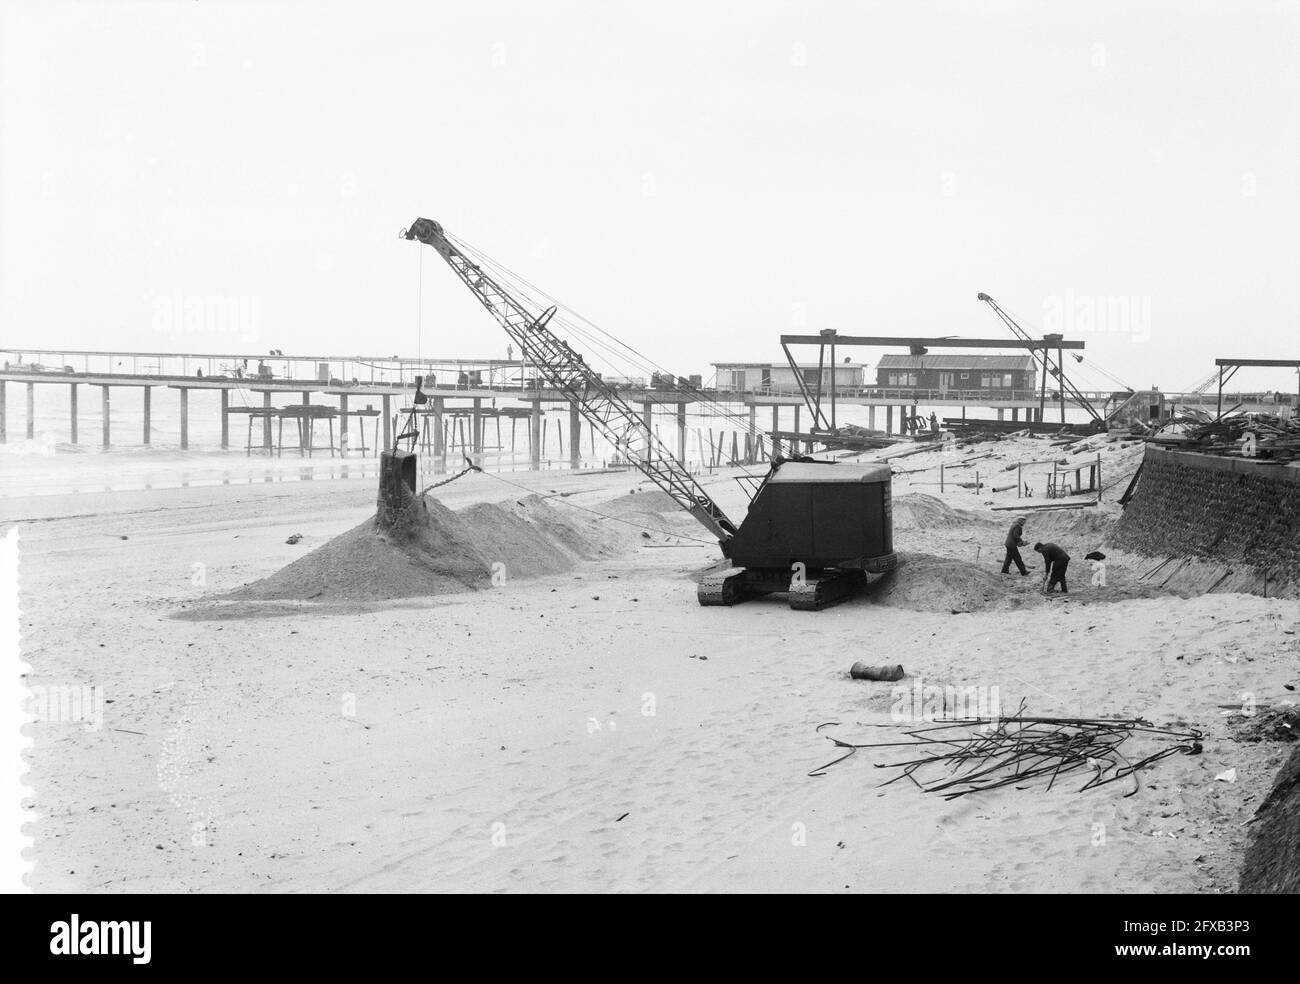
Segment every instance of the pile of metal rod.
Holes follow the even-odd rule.
[[[1077,773],[1088,775],[1079,792],[1131,778],[1134,787],[1123,795],[1132,796],[1140,787],[1137,772],[1172,754],[1199,754],[1202,750],[1201,731],[1159,728],[1144,719],[1026,717],[1023,703],[1015,715],[1004,717],[939,720],[927,726],[904,731],[906,740],[856,744],[822,734],[846,753],[808,774],[816,777],[862,748],[922,749],[920,756],[876,765],[899,773],[880,785],[884,787],[905,778],[923,791],[938,793],[949,799],[1012,785],[1023,790],[1036,782],[1048,789],[1065,776]],[[1136,734],[1160,738],[1160,747],[1143,757],[1131,760],[1121,749]],[[839,722],[829,722],[818,727],[817,733]]]

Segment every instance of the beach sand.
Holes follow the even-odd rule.
[[[37,722],[31,756],[37,891],[958,891],[1211,892],[1233,890],[1249,821],[1288,746],[1239,741],[1222,705],[1285,700],[1298,672],[1297,602],[1233,594],[1184,598],[1144,587],[1136,557],[1110,563],[1105,587],[1092,584],[1083,554],[1103,543],[1122,484],[1101,507],[1030,518],[1026,539],[1053,538],[1073,553],[1070,599],[1041,596],[1039,577],[998,574],[1009,513],[990,509],[1016,495],[937,487],[938,450],[897,462],[894,545],[905,557],[897,582],[825,612],[793,612],[777,597],[728,608],[699,608],[692,576],[720,556],[689,516],[659,513],[637,474],[519,473],[467,476],[435,492],[449,509],[519,501],[531,490],[582,522],[609,528],[618,548],[560,571],[469,591],[413,599],[235,604],[217,599],[286,566],[373,515],[376,484],[368,478],[3,498],[0,521],[20,525],[22,629],[30,683],[102,686],[103,724]],[[1080,792],[1081,777],[947,800],[901,783],[882,788],[894,750],[863,750],[818,778],[807,775],[839,753],[815,728],[833,720],[846,741],[896,738],[893,688],[917,685],[995,688],[1002,708],[1042,715],[1131,716],[1205,731],[1203,754],[1165,758],[1131,783]],[[734,468],[702,478],[736,519],[746,502]],[[905,666],[900,685],[848,679],[856,661]],[[1043,454],[1043,441],[1000,441],[990,465]],[[1133,467],[1141,449],[1107,448],[1108,484]]]

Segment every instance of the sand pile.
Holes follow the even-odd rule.
[[[922,493],[907,493],[893,497],[893,518],[895,529],[929,529],[984,525],[990,522],[987,518],[970,511],[953,508],[939,498]]]
[[[920,553],[900,553],[897,569],[871,586],[867,596],[870,602],[918,611],[939,612],[970,612],[988,609],[1025,594],[1020,583],[1013,583],[1011,578],[967,562]]]
[[[567,570],[579,561],[608,554],[614,551],[614,536],[599,527],[599,521],[562,513],[536,495],[504,504],[479,504],[454,512],[433,498],[414,499],[391,530],[379,531],[373,518],[337,537],[274,574],[225,595],[223,601],[376,601],[459,592],[490,586],[494,571],[508,578],[537,576]]]
[[[1029,518],[1024,538],[1031,543],[1041,541],[1052,541],[1060,543],[1073,556],[1077,555],[1081,558],[1086,552],[1099,548],[1109,535],[1116,518],[1095,508],[1076,510],[1052,510],[1023,513]],[[1017,513],[1011,512],[1006,515],[1014,518]]]
[[[597,505],[593,507],[602,514],[615,517],[631,517],[651,515],[655,516],[682,511],[676,501],[661,489],[641,487],[628,494]]]

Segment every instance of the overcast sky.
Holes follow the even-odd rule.
[[[504,357],[506,338],[432,251],[396,237],[419,214],[434,218],[662,364],[686,375],[719,360],[781,360],[778,335],[789,331],[1010,337],[975,294],[987,290],[1037,333],[1054,325],[1087,343],[1086,357],[1127,382],[1176,389],[1212,372],[1215,356],[1300,357],[1300,2],[856,3],[245,3],[201,1],[158,4],[4,3],[0,34],[0,345],[68,348]],[[205,322],[174,316],[187,302],[232,298],[240,317]],[[1250,385],[1295,388],[1295,374],[1273,373]]]

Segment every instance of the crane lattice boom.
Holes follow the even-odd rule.
[[[1090,401],[1070,382],[1065,373],[1063,365],[1053,366],[1045,344],[1034,339],[988,294],[982,292],[977,295],[977,299],[986,303],[1019,339],[1034,344],[1029,350],[1031,354],[1058,382],[1062,389],[1072,397],[1075,403],[1087,411],[1096,423],[1104,423],[1103,418]]]
[[[547,327],[557,308],[551,307],[535,316],[524,305],[451,242],[438,222],[420,217],[402,235],[431,246],[436,250],[519,347],[523,358],[534,365],[547,385],[559,391],[610,442],[656,484],[718,538],[725,554],[737,527],[615,389],[590,368],[581,356]]]

